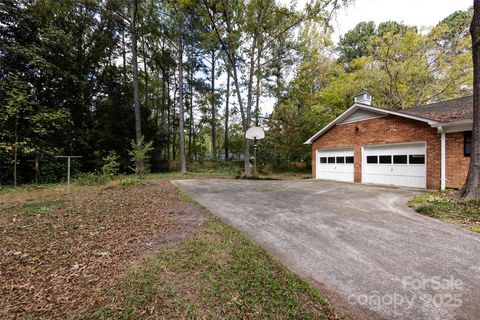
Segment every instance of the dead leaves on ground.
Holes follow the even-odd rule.
[[[115,295],[109,292],[128,270],[144,258],[149,256],[162,243],[183,239],[193,232],[199,224],[208,216],[205,210],[183,199],[169,181],[161,180],[134,187],[76,187],[69,197],[55,192],[53,197],[43,192],[39,196],[32,194],[23,201],[16,196],[10,207],[4,197],[4,205],[0,212],[0,318],[32,317],[37,318],[66,318],[76,314],[82,314],[107,303]]]

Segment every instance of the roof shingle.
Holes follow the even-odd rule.
[[[408,114],[444,123],[451,122],[473,120],[473,95],[455,99],[435,103],[419,106],[399,111],[402,113]]]

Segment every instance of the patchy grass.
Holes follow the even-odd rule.
[[[118,178],[104,185],[72,186],[71,194],[66,194],[64,186],[53,185],[48,188],[20,188],[0,194],[0,319],[124,319],[155,318],[173,319],[222,318],[266,318],[329,319],[348,318],[346,314],[339,312],[324,299],[321,294],[304,280],[290,272],[259,247],[253,244],[237,231],[213,217],[207,211],[173,186],[168,179],[186,176],[175,173],[156,177],[152,174],[143,180],[127,183]]]
[[[50,196],[44,190],[27,194],[20,190],[14,201],[0,210],[0,319],[19,318],[45,319],[58,318],[64,319],[93,310],[109,302],[116,283],[120,282],[128,271],[146,260],[160,247],[166,243],[180,241],[197,231],[198,225],[208,218],[208,211],[183,200],[180,194],[168,180],[157,180],[133,187],[124,187],[119,185],[74,187],[69,195],[64,194],[59,197],[54,187]],[[2,201],[9,202],[2,195]]]
[[[34,202],[26,204],[22,207],[26,210],[22,211],[27,214],[50,214],[56,211],[61,205],[65,203],[65,198],[61,198],[57,199],[49,200],[44,201]]]
[[[464,200],[456,198],[455,191],[451,191],[427,193],[419,195],[412,199],[409,203],[418,213],[452,223],[475,232],[480,232],[480,200]]]
[[[281,319],[285,318],[308,319],[336,319],[347,316],[340,314],[323,298],[321,294],[304,280],[290,272],[278,262],[272,259],[264,250],[253,244],[237,231],[216,218],[211,218],[196,237],[179,245],[169,245],[160,249],[157,255],[142,267],[130,273],[123,283],[121,293],[115,300],[123,303],[102,308],[87,318],[113,318],[117,319],[143,317],[169,319],[205,319],[222,318],[245,319]]]

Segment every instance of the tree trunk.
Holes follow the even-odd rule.
[[[472,142],[469,171],[465,184],[460,191],[460,195],[465,198],[480,198],[480,130],[479,126],[480,114],[480,0],[474,0],[474,11],[470,29],[472,41],[473,74],[473,119]]]
[[[123,67],[123,73],[124,83],[125,87],[127,83],[127,76],[126,59],[126,54],[125,37],[125,31],[126,30],[122,29],[122,49]]]
[[[224,140],[225,160],[228,160],[229,154],[229,145],[228,147],[229,141],[229,112],[229,106],[230,86],[230,70],[228,66],[227,69],[227,84],[226,95],[225,116],[225,122],[224,135],[225,133]]]
[[[143,57],[144,69],[144,86],[145,84],[144,93],[144,106],[147,111],[148,109],[148,88],[149,76],[147,66],[147,54],[145,45],[146,41],[147,40],[143,39],[142,44]]]
[[[177,142],[176,144],[178,126],[176,126],[175,120],[177,116],[176,111],[177,102],[178,102],[177,96],[178,88],[177,77],[174,77],[174,88],[172,104],[172,124],[173,128],[172,133],[172,143],[171,141],[172,147],[172,160],[176,160],[177,152]]]
[[[180,158],[181,172],[186,174],[187,170],[186,166],[185,149],[185,143],[184,120],[184,107],[183,72],[183,39],[180,40],[178,51],[178,55],[179,89],[179,134],[180,154]],[[181,31],[182,29],[183,21],[181,21]]]
[[[255,126],[259,127],[259,115],[260,109],[259,109],[260,89],[260,82],[261,76],[260,63],[260,59],[262,50],[261,49],[261,44],[258,49],[257,57],[256,84],[256,94],[255,115]]]
[[[190,106],[190,110],[189,108],[190,113],[189,115],[190,119],[189,134],[188,155],[188,157],[191,161],[192,157],[192,139],[194,132],[194,126],[195,124],[193,112],[193,65],[190,71],[190,82],[189,91],[190,97],[189,95]]]
[[[139,88],[138,65],[137,35],[136,25],[137,5],[137,0],[130,0],[131,27],[132,64],[133,80],[134,107],[135,125],[135,137],[137,142],[140,140],[142,135],[141,130],[141,118],[140,107]]]
[[[167,114],[167,131],[166,129],[167,137],[167,160],[170,161],[172,157],[171,156],[171,117],[170,110],[171,106],[170,91],[170,83],[169,78],[166,79],[167,89],[167,108],[166,106]]]
[[[212,151],[212,155],[213,159],[217,159],[217,145],[216,122],[216,110],[215,87],[215,67],[216,63],[215,54],[215,50],[212,50],[211,53],[211,105],[212,103],[211,110],[211,137],[212,141],[211,143]]]

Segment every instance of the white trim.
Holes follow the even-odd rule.
[[[459,121],[441,124],[434,125],[433,127],[437,127],[439,131],[442,130],[446,133],[462,132],[467,131],[471,131],[473,127],[473,121],[471,120],[465,120],[463,121]]]
[[[354,149],[354,145],[347,145],[347,146],[329,147],[322,148],[318,148],[315,150],[320,151],[332,151],[343,150],[347,150]]]
[[[325,132],[338,123],[343,121],[356,111],[361,109],[377,113],[383,115],[393,115],[405,118],[419,121],[424,122],[432,126],[432,127],[440,122],[432,120],[399,112],[394,111],[356,103],[328,124],[314,135],[307,140],[304,144],[310,144],[319,137]]]
[[[374,147],[391,146],[400,145],[419,144],[426,144],[426,141],[424,140],[418,140],[420,141],[415,141],[397,142],[388,143],[374,144],[367,144],[362,146],[363,148],[363,146],[368,148],[369,147]]]
[[[447,180],[446,175],[446,146],[445,133],[442,129],[442,133],[440,135],[440,158],[442,159],[440,162],[441,169],[440,172],[440,188],[441,190],[445,190],[446,180]]]
[[[441,162],[440,160],[441,166],[441,180],[440,178],[441,186],[440,190],[445,190],[446,188],[446,134],[442,127],[439,127],[438,130],[440,132],[441,138],[440,136],[441,152]]]
[[[337,125],[341,125],[354,123],[359,122],[375,119],[382,118],[386,116],[387,115],[380,115],[382,116],[378,116],[367,118],[357,120],[353,120],[351,121],[338,123]]]

